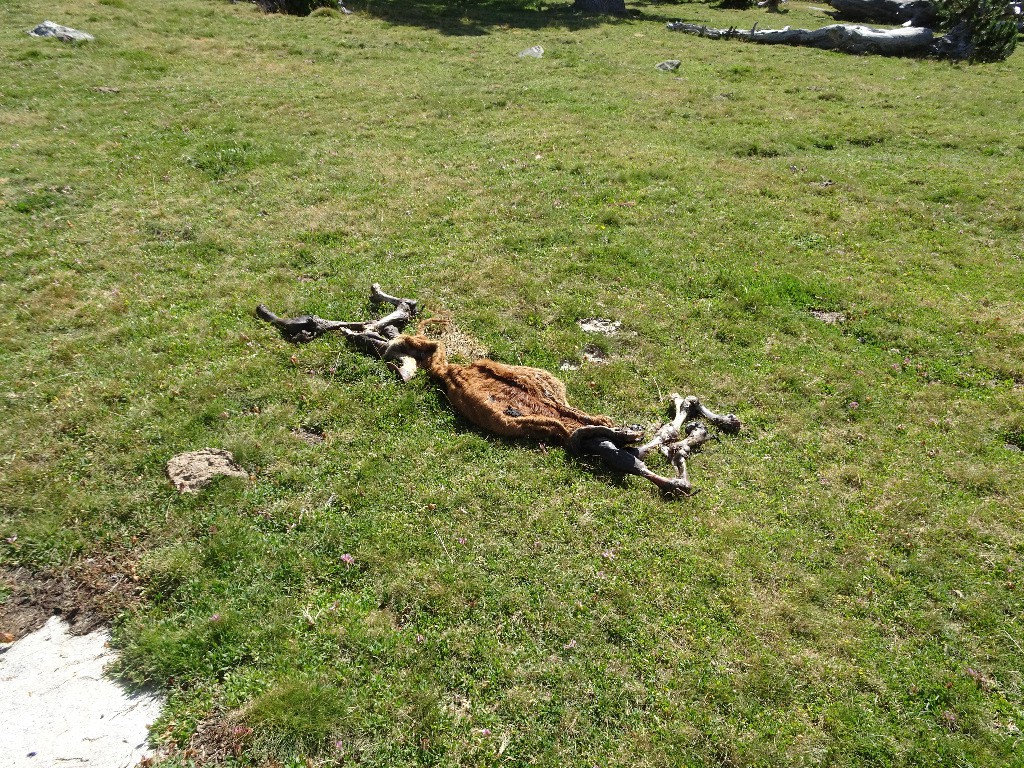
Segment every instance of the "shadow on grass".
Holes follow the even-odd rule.
[[[367,14],[397,25],[416,26],[455,36],[471,36],[486,35],[496,29],[511,28],[536,30],[554,28],[575,31],[605,25],[645,19],[644,14],[635,8],[637,2],[624,17],[587,14],[574,10],[570,2],[550,4],[526,0],[456,0],[447,3],[442,0],[349,0],[345,5],[353,11]]]

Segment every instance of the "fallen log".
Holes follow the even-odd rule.
[[[568,405],[565,385],[546,370],[504,364],[482,358],[468,365],[449,364],[443,343],[424,335],[425,321],[421,322],[415,336],[400,332],[417,314],[418,302],[388,295],[375,283],[369,296],[373,304],[390,303],[396,309],[378,320],[358,322],[329,320],[311,314],[292,318],[279,317],[262,304],[257,307],[256,316],[274,326],[290,343],[306,343],[330,332],[339,332],[363,350],[393,364],[402,380],[407,383],[420,367],[441,387],[454,410],[482,429],[504,437],[527,438],[559,444],[572,454],[599,457],[610,469],[646,478],[668,495],[693,494],[685,461],[712,437],[703,422],[684,424],[687,420],[704,419],[724,433],[736,433],[743,427],[734,414],[719,415],[705,407],[696,397],[671,396],[674,410],[673,420],[661,427],[651,442],[637,446],[644,434],[637,428],[617,428],[610,417],[590,414]],[[666,456],[676,470],[676,478],[658,475],[645,464],[644,457],[656,451]]]
[[[756,26],[747,30],[735,28],[719,29],[683,22],[674,22],[667,25],[668,29],[711,39],[735,39],[758,43],[806,46],[855,54],[876,53],[887,55],[918,55],[930,53],[935,35],[929,27],[912,27],[892,29],[880,29],[859,25],[835,24],[813,30],[789,28],[759,30]]]

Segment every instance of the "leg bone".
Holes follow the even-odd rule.
[[[599,456],[606,465],[613,470],[639,476],[652,482],[661,490],[667,493],[679,493],[689,496],[693,490],[686,477],[674,478],[665,477],[652,472],[640,457],[636,448],[622,448],[610,440],[596,437],[579,441],[577,448],[580,454]]]

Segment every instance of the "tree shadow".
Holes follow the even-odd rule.
[[[480,36],[489,34],[494,30],[510,28],[536,30],[555,28],[572,32],[598,26],[633,21],[644,18],[643,11],[631,10],[624,16],[599,15],[587,14],[577,11],[568,3],[531,2],[526,0],[455,0],[446,3],[442,0],[350,0],[345,4],[352,11],[363,13],[396,25],[420,27],[453,36]]]

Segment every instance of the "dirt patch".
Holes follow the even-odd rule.
[[[249,740],[253,730],[243,724],[239,713],[233,712],[209,718],[198,725],[188,744],[186,756],[198,760],[199,764],[223,762],[226,758],[239,756]]]
[[[17,639],[42,627],[51,616],[60,616],[70,627],[72,634],[85,634],[110,623],[114,617],[139,600],[141,591],[134,572],[134,564],[111,558],[88,558],[62,571],[33,571],[26,568],[0,566],[0,581],[12,592],[0,606],[0,633],[9,633]]]
[[[186,744],[182,747],[170,745],[163,748],[159,757],[140,764],[139,768],[161,765],[166,761],[183,760],[194,766],[212,766],[221,765],[240,756],[251,739],[252,729],[244,724],[242,711],[222,712],[210,715],[199,723]]]
[[[325,439],[325,434],[323,429],[319,427],[311,425],[304,425],[291,431],[292,435],[301,440],[309,445],[315,446],[324,443]]]
[[[846,317],[845,313],[837,311],[830,311],[814,309],[810,310],[810,314],[817,319],[828,324],[839,324],[846,321]]]

